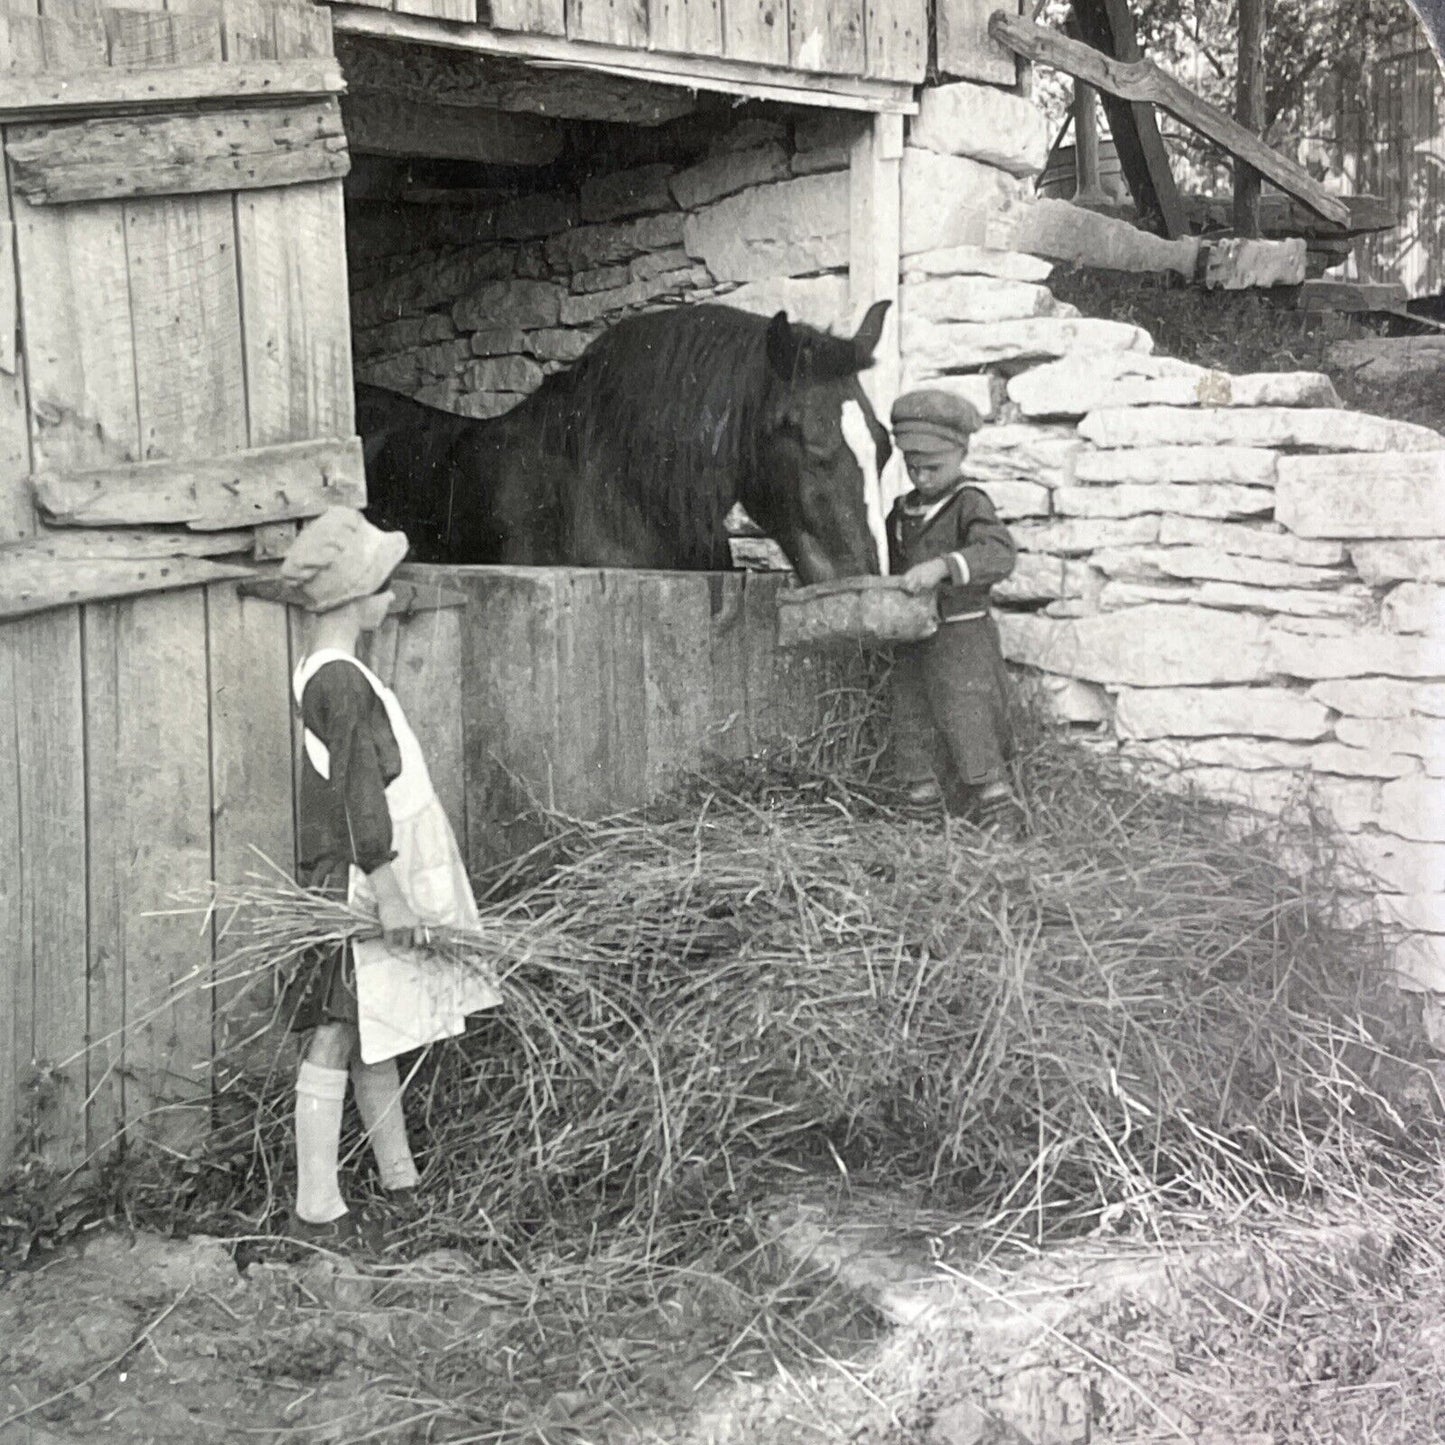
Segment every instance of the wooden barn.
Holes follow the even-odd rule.
[[[412,0],[326,8],[284,0],[173,0],[115,6],[95,0],[0,0],[0,969],[0,1174],[35,1156],[63,1166],[101,1158],[128,1134],[184,1140],[206,1125],[220,1016],[205,992],[156,1011],[171,982],[207,965],[213,939],[167,909],[176,891],[293,862],[291,656],[287,612],[246,587],[310,514],[367,495],[351,392],[356,374],[475,416],[505,409],[625,311],[716,295],[823,320],[852,317],[899,287],[901,126],[927,76],[966,76],[1013,88],[1015,60],[987,37],[988,0],[638,0]],[[633,803],[708,750],[740,752],[809,720],[816,681],[774,650],[776,575],[416,570],[372,659],[419,718],[444,797],[477,862],[495,855],[520,791],[581,812]],[[874,381],[883,397],[898,383],[897,332],[889,331]],[[811,228],[778,235],[779,217],[804,213]]]

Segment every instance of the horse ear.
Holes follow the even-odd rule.
[[[860,370],[871,365],[874,353],[881,338],[885,320],[891,300],[880,300],[872,305],[865,315],[853,339],[853,347],[858,358]]]
[[[771,318],[766,335],[766,351],[771,366],[780,376],[791,377],[795,371],[799,347],[789,320],[786,310],[780,310]]]

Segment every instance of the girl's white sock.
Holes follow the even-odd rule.
[[[401,1089],[394,1058],[367,1066],[357,1061],[351,1067],[351,1079],[359,1112],[377,1164],[383,1189],[392,1190],[414,1187],[418,1183],[419,1175],[410,1150],[402,1107]]]
[[[348,1072],[302,1061],[296,1083],[295,1126],[298,1172],[296,1213],[305,1223],[322,1224],[339,1218],[348,1211],[339,1189],[338,1164],[341,1123]]]

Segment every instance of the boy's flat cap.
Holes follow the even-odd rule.
[[[892,406],[891,419],[896,445],[904,452],[926,453],[940,451],[967,444],[968,438],[983,424],[979,413],[967,400],[942,388],[921,388],[901,395]]]

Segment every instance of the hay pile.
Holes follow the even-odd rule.
[[[907,816],[871,785],[773,758],[719,771],[650,811],[591,823],[552,819],[547,843],[485,883],[499,941],[518,940],[504,971],[505,1009],[422,1061],[407,1098],[428,1201],[414,1243],[583,1258],[599,1238],[634,1237],[656,1259],[680,1259],[708,1227],[725,1233],[798,1169],[895,1186],[999,1233],[1041,1240],[1125,1211],[1161,1226],[1171,1213],[1350,1187],[1373,1172],[1400,1173],[1420,1145],[1392,1106],[1394,1024],[1378,937],[1339,927],[1326,857],[1302,880],[1281,868],[1276,836],[1241,839],[1213,805],[1145,790],[1076,744],[1040,733],[1023,765],[1030,840],[1001,847],[961,824]],[[259,1225],[284,1202],[290,1066],[261,1081],[244,1072],[230,1080],[233,1126],[216,1137],[198,1203]]]

